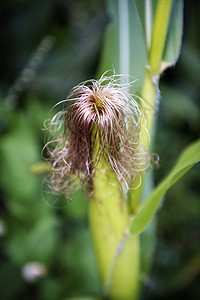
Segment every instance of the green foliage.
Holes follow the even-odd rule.
[[[62,198],[55,202],[55,196],[44,192],[44,186],[42,177],[38,176],[42,173],[47,171],[46,163],[41,169],[41,149],[43,134],[41,131],[43,121],[48,116],[49,105],[39,104],[37,99],[34,99],[34,106],[32,101],[28,103],[27,109],[24,113],[19,109],[16,111],[9,111],[5,106],[1,113],[1,121],[5,120],[8,124],[6,133],[0,137],[1,171],[0,177],[5,199],[4,209],[0,214],[0,219],[5,229],[3,240],[2,249],[4,261],[0,261],[0,286],[5,295],[5,299],[12,299],[20,294],[24,299],[28,297],[26,293],[28,293],[29,286],[26,282],[27,278],[22,278],[22,270],[29,262],[40,262],[47,270],[47,275],[45,279],[33,281],[34,289],[38,291],[38,299],[57,299],[64,295],[75,295],[74,284],[75,277],[79,284],[78,293],[84,294],[88,292],[96,294],[98,289],[98,279],[96,274],[94,258],[92,251],[89,231],[86,227],[85,220],[87,205],[85,193],[82,188],[73,194],[73,204]],[[7,278],[19,278],[9,291],[7,291],[4,283],[3,276]],[[37,168],[37,176],[33,167],[39,166],[39,173]],[[58,203],[60,208],[56,209]],[[41,132],[41,138],[38,132]],[[83,275],[87,272],[87,276]]]

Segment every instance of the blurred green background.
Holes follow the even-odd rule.
[[[100,58],[104,34],[109,17],[106,13],[104,1],[90,0],[28,0],[7,0],[0,3],[0,59],[1,69],[0,92],[0,256],[0,296],[1,300],[20,299],[52,300],[91,295],[95,297],[99,296],[101,291],[93,253],[87,218],[87,201],[84,190],[79,190],[69,199],[54,197],[46,191],[42,174],[33,174],[33,166],[41,160],[41,152],[44,142],[43,122],[51,115],[50,110],[53,105],[66,97],[72,87],[81,81],[94,78]],[[151,272],[148,277],[141,275],[141,280],[144,284],[143,299],[200,299],[200,209],[199,164],[170,190],[157,217],[157,245]],[[162,76],[160,85],[161,95],[160,109],[157,115],[157,130],[154,147],[160,158],[160,167],[155,172],[155,182],[159,181],[168,171],[184,147],[199,137],[200,125],[199,105],[200,101],[200,2],[186,0],[184,10],[184,31],[181,55],[176,67],[169,70]]]

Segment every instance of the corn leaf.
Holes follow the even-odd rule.
[[[180,1],[173,1],[172,11],[171,14],[167,37],[165,45],[165,47],[162,59],[162,64],[161,68],[165,69],[167,67],[175,64],[178,59],[180,51],[182,38],[183,22],[183,0],[178,0]]]
[[[134,80],[138,80],[135,86],[134,93],[140,91],[143,80],[146,64],[147,66],[147,53],[143,29],[139,17],[137,8],[134,0],[125,0],[121,1],[109,0],[107,3],[107,10],[111,21],[108,25],[103,47],[101,60],[98,71],[98,77],[103,73],[108,70],[115,69],[116,73],[126,74],[132,76]]]
[[[135,235],[139,234],[145,230],[151,221],[155,214],[163,197],[169,188],[177,182],[192,166],[200,160],[200,139],[186,148],[181,155],[177,162],[175,166],[170,173],[154,190],[146,199],[144,203],[140,207],[137,213],[131,223],[130,228],[130,233]]]
[[[156,11],[157,4],[157,0],[147,0],[143,1],[139,0],[135,0],[136,5],[140,19],[140,21],[142,25],[145,38],[146,44],[148,51],[149,51],[151,44],[152,33],[154,20]]]

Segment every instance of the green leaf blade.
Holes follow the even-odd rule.
[[[181,155],[177,163],[170,173],[155,189],[145,201],[141,206],[138,212],[132,221],[129,229],[131,234],[137,235],[143,232],[147,227],[150,223],[156,212],[163,197],[169,188],[176,182],[196,163],[200,160],[200,139],[186,148]]]
[[[146,44],[143,29],[136,5],[135,1],[129,0],[120,1],[110,0],[107,3],[107,9],[108,13],[111,17],[111,21],[108,25],[103,47],[102,52],[100,63],[97,74],[97,77],[100,77],[105,71],[115,69],[116,73],[121,74],[126,74],[132,76],[134,80],[138,80],[134,86],[134,94],[140,92],[144,78],[145,68],[147,64],[147,55]]]
[[[177,1],[173,1],[172,13],[171,14],[169,27],[163,55],[162,60],[162,64],[163,68],[174,65],[178,59],[181,47],[182,40],[183,22],[183,2],[184,1],[181,0]]]

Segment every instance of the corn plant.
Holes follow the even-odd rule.
[[[47,181],[51,188],[68,196],[83,184],[87,184],[89,207],[89,220],[96,258],[102,285],[103,294],[113,299],[138,299],[141,291],[140,277],[142,273],[147,274],[150,269],[153,250],[154,230],[154,217],[167,190],[179,180],[200,158],[200,141],[196,141],[183,150],[174,167],[160,183],[154,188],[152,182],[152,170],[149,174],[146,169],[152,169],[158,162],[158,155],[151,154],[155,150],[152,142],[156,127],[155,112],[158,113],[160,97],[159,90],[159,82],[162,72],[176,63],[180,52],[183,21],[183,1],[161,0],[156,1],[122,0],[108,0],[106,6],[111,20],[107,27],[101,59],[97,74],[97,79],[84,82],[73,88],[66,100],[62,101],[64,109],[56,114],[46,127],[54,138],[46,144],[50,155],[49,161],[52,172]],[[148,251],[141,251],[141,243],[148,245]]]

